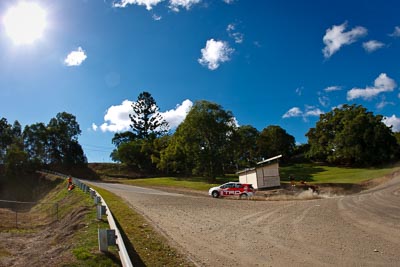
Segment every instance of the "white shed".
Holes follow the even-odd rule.
[[[249,168],[238,172],[239,178],[239,182],[244,183],[252,184],[255,189],[262,188],[280,187],[279,164],[278,159],[282,157],[282,154],[262,161],[257,163],[257,166],[253,168]]]

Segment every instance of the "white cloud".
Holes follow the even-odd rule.
[[[192,101],[191,101],[187,99],[182,102],[182,104],[180,104],[176,105],[175,109],[168,110],[168,111],[160,113],[163,117],[168,123],[171,129],[175,128],[185,119],[187,114],[190,110],[193,105]]]
[[[207,41],[206,46],[205,48],[201,49],[202,56],[198,61],[201,65],[206,66],[211,70],[215,70],[219,67],[220,63],[225,62],[230,60],[230,56],[234,51],[234,49],[229,47],[228,42],[218,41],[213,40],[215,39],[211,39]]]
[[[235,43],[243,43],[244,39],[244,35],[242,33],[238,32],[235,32],[231,34],[231,36],[235,41]]]
[[[227,4],[231,4],[236,0],[223,0],[223,2],[225,2]]]
[[[400,26],[396,26],[393,33],[391,34],[389,34],[389,36],[393,37],[397,38],[395,37],[400,37]]]
[[[96,124],[92,123],[92,128],[95,132],[99,127],[102,132],[121,132],[129,130],[131,122],[129,115],[133,113],[133,109],[132,107],[133,101],[128,100],[124,100],[120,105],[114,105],[108,108],[104,117],[104,123],[98,127]],[[171,129],[176,128],[185,118],[188,112],[193,104],[191,100],[185,100],[180,104],[176,105],[175,109],[172,109],[165,112],[160,112],[160,113],[168,123]]]
[[[295,91],[298,96],[301,96],[304,89],[304,87],[302,86],[297,88],[296,89]]]
[[[128,5],[133,5],[146,6],[147,11],[148,10],[151,10],[153,7],[154,6],[158,5],[161,2],[165,0],[121,0],[113,3],[114,8],[115,7],[121,8],[125,8]]]
[[[130,129],[131,119],[130,121],[129,114],[133,113],[132,104],[133,102],[129,100],[124,100],[121,105],[112,106],[108,108],[104,117],[105,124],[104,122],[100,127],[100,129],[104,132],[108,131],[111,132],[117,132],[126,131]]]
[[[383,43],[375,40],[371,40],[367,42],[364,42],[363,44],[363,48],[364,48],[366,52],[371,53],[379,49],[384,47],[386,45]]]
[[[229,36],[235,40],[235,43],[243,43],[244,37],[244,35],[236,30],[236,25],[233,23],[232,23],[228,25],[226,31],[227,29],[227,33],[228,31]]]
[[[231,124],[235,127],[240,127],[240,125],[237,119],[235,118],[237,117],[233,117],[231,121]]]
[[[355,88],[354,88],[347,92],[347,100],[352,100],[358,98],[362,98],[366,100],[368,100],[372,98],[381,93],[393,91],[396,86],[397,86],[395,81],[387,76],[385,73],[381,73],[378,78],[376,78],[374,82],[374,86],[370,87],[366,87],[365,89]]]
[[[260,42],[259,41],[255,41],[253,42],[254,46],[255,46],[259,48],[263,47],[262,46]]]
[[[117,0],[119,1],[114,1],[113,6],[119,8],[124,8],[128,6],[128,5],[132,5],[145,6],[147,10],[151,10],[160,3],[166,1],[164,0]],[[168,7],[172,10],[176,12],[180,12],[180,9],[184,9],[189,10],[192,6],[201,2],[201,0],[169,0],[169,5]],[[157,20],[161,20],[161,16],[153,15],[153,19]]]
[[[318,99],[320,104],[324,107],[326,107],[330,104],[330,100],[329,97],[325,96],[320,96]]]
[[[392,131],[395,132],[400,132],[400,118],[397,118],[396,115],[393,114],[391,117],[384,117],[382,121],[383,121],[383,123],[389,127],[393,126],[392,127]]]
[[[334,106],[330,109],[333,110],[336,108],[339,109],[342,109],[344,104],[340,104],[336,106]]]
[[[309,107],[309,109],[308,107],[305,113],[304,111],[304,117],[314,116],[318,116],[324,113],[323,111],[322,111],[318,108],[313,107]]]
[[[396,103],[387,101],[384,99],[376,105],[377,110],[378,109],[381,109],[388,105],[396,106],[395,105],[395,104]]]
[[[65,65],[70,66],[78,66],[80,65],[86,60],[87,56],[84,50],[80,47],[78,47],[78,49],[69,53],[65,59],[64,62]]]
[[[326,92],[330,92],[342,90],[342,87],[340,86],[331,86],[327,87],[323,90]]]
[[[292,108],[285,113],[282,117],[283,118],[299,117],[303,115],[303,113],[300,108],[296,107],[294,107]]]
[[[355,42],[360,38],[367,34],[367,29],[363,27],[358,26],[349,31],[345,32],[347,26],[347,22],[340,25],[333,25],[332,28],[327,29],[324,38],[323,36],[323,41],[326,46],[322,50],[325,58],[329,58],[335,53],[344,45],[348,45]]]
[[[234,23],[231,23],[230,25],[229,23],[226,30],[229,32],[231,32],[235,30],[236,28]]]
[[[306,106],[306,108],[304,112],[299,108],[298,107],[294,107],[287,111],[282,117],[282,118],[301,117],[305,120],[308,118],[306,117],[315,116],[320,116],[318,115],[325,113],[318,108],[311,106]]]
[[[162,16],[154,14],[152,16],[153,20],[158,21],[160,21],[162,18]]]
[[[192,6],[201,2],[201,0],[170,0],[169,3],[169,8],[174,11],[177,12],[179,12],[180,8],[184,8],[187,10],[189,10]]]

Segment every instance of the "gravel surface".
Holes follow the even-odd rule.
[[[400,176],[397,176],[387,182],[369,190],[353,195],[329,197],[309,200],[262,201],[229,199],[214,199],[204,195],[170,193],[125,185],[94,183],[124,198],[133,208],[141,213],[158,229],[163,233],[199,266],[348,266],[400,266]]]

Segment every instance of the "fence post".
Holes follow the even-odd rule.
[[[59,210],[58,203],[55,203],[56,209],[56,220],[59,221]]]

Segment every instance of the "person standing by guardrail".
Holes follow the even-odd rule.
[[[67,186],[68,191],[72,191],[70,190],[74,189],[75,186],[74,185],[72,182],[72,177],[70,176],[69,175],[67,179],[68,183],[68,188]]]

